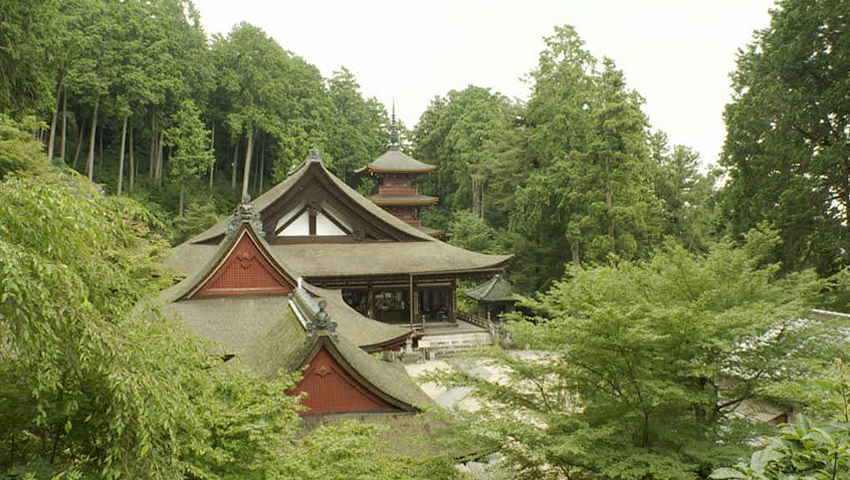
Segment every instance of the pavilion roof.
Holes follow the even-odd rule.
[[[517,301],[516,296],[510,283],[499,274],[496,274],[493,278],[475,287],[466,290],[464,294],[479,301],[488,302],[502,302]]]
[[[271,244],[270,248],[277,258],[285,259],[295,272],[304,272],[304,277],[341,277],[422,274],[444,272],[462,272],[483,271],[493,273],[501,270],[512,257],[508,255],[491,255],[468,251],[458,247],[434,240],[434,241],[401,242],[307,243],[301,244]],[[208,261],[214,254],[216,247],[212,245],[186,243],[173,249],[165,264],[185,275],[190,275],[196,265]]]

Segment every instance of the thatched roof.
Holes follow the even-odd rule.
[[[307,348],[303,352],[301,366],[306,366],[317,352],[322,348],[326,348],[329,352],[347,371],[351,375],[365,387],[401,410],[411,412],[420,410],[420,407],[435,406],[434,401],[411,379],[402,365],[378,360],[354,345],[341,335],[336,339],[325,333],[321,333],[306,343]]]
[[[330,189],[326,196],[344,204],[363,221],[371,222],[375,232],[382,232],[388,236],[378,241],[360,240],[350,238],[318,242],[306,240],[286,240],[270,239],[270,249],[281,263],[285,263],[293,274],[309,278],[336,276],[364,276],[445,272],[498,272],[511,257],[502,255],[489,255],[468,251],[442,242],[431,236],[436,231],[429,231],[412,226],[397,218],[358,193],[328,171],[317,156],[309,158],[286,179],[253,201],[251,205],[266,226],[269,222],[268,218],[283,215],[282,210],[296,204],[292,199],[320,189]],[[214,256],[215,242],[224,236],[228,221],[223,221],[172,250],[165,263],[185,275],[193,275]]]
[[[512,257],[507,255],[489,255],[469,251],[436,240],[425,242],[373,242],[351,243],[274,244],[269,247],[274,255],[289,264],[293,271],[300,272],[306,278],[337,276],[341,277],[448,272],[498,272]],[[209,261],[217,248],[212,245],[186,243],[175,248],[165,260],[165,265],[173,268],[185,275],[191,274],[198,265]]]
[[[360,194],[334,175],[325,167],[320,158],[308,158],[285,179],[251,202],[254,211],[264,220],[275,205],[276,201],[291,191],[303,191],[318,187],[311,182],[315,176],[323,177],[335,189],[337,193],[364,215],[393,229],[398,231],[413,240],[433,240],[432,238],[389,213]],[[217,224],[186,242],[191,244],[209,241],[223,235],[227,227],[227,220]]]
[[[516,301],[516,297],[513,291],[511,284],[500,275],[498,274],[489,280],[473,288],[467,289],[465,292],[466,295],[479,301],[488,302],[509,302]]]

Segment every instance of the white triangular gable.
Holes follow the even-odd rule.
[[[278,222],[277,229],[285,225],[276,235],[280,237],[305,236],[310,236],[310,215],[305,208],[295,219],[285,218]],[[350,233],[340,226],[341,222],[337,221],[325,212],[320,211],[316,215],[316,236],[344,236]]]

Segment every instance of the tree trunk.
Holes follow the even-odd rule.
[[[98,166],[102,168],[103,166],[103,144],[104,128],[102,124],[100,127],[100,134],[98,138]]]
[[[149,177],[152,181],[155,175],[157,138],[155,115],[153,107],[150,112],[150,130],[151,134],[149,154]]]
[[[48,144],[48,151],[47,162],[52,164],[54,153],[54,149],[56,134],[57,120],[60,113],[60,103],[62,92],[62,83],[60,82],[57,90],[56,105],[53,111],[53,115],[51,121]]]
[[[178,207],[179,212],[178,215],[183,217],[184,213],[184,209],[185,187],[185,183],[181,183],[179,195],[179,209]]]
[[[80,155],[83,142],[84,134],[84,126],[85,122],[81,121],[78,125],[78,131],[75,153],[72,168],[76,169],[78,164],[78,160]]]
[[[237,136],[236,142],[234,146],[232,159],[231,162],[232,171],[231,172],[231,189],[235,190],[237,172],[238,160],[239,146],[240,140]]]
[[[577,240],[572,240],[571,243],[572,262],[575,267],[580,267],[581,263],[580,250],[580,242]]]
[[[260,172],[260,163],[259,159],[253,162],[254,165],[252,174],[253,176],[249,183],[251,184],[251,191],[255,194],[252,196],[257,197],[257,191],[259,186],[258,179]],[[257,150],[258,157],[262,157],[262,148],[263,132],[259,131],[257,135],[257,141],[256,139],[257,147],[255,150]]]
[[[212,191],[213,187],[214,174],[215,166],[215,156],[210,168],[209,175],[209,190]],[[215,136],[215,121],[213,121],[211,133],[210,149],[214,152]]]
[[[129,121],[129,190],[131,194],[134,189],[135,176],[137,167],[134,156],[134,148],[133,133],[132,118]]]
[[[120,150],[119,157],[119,168],[117,186],[117,195],[121,196],[122,192],[124,171],[124,162],[126,142],[127,132],[128,118],[129,117],[125,115],[123,122],[121,138]]]
[[[264,156],[265,151],[266,137],[267,136],[263,135],[262,140],[260,152],[260,162],[258,178],[259,181],[258,196],[263,193],[264,181],[265,159],[264,161],[265,154]]]
[[[60,158],[62,163],[65,164],[66,144],[67,120],[67,93],[63,88],[63,92],[62,113],[62,128],[61,135]]]
[[[94,156],[95,154],[95,143],[97,127],[97,117],[99,105],[99,98],[98,98],[94,109],[91,123],[91,127],[89,145],[89,151],[87,159],[86,172],[87,176],[90,181],[93,181]]]
[[[164,131],[160,131],[157,142],[156,158],[155,163],[155,175],[154,179],[157,187],[161,187],[162,183],[162,179],[161,174],[162,174],[163,158],[164,153],[163,151]]]
[[[247,141],[243,173],[242,190],[242,197],[244,198],[248,193],[248,189],[250,177],[251,160],[253,145],[253,128],[249,128],[247,135]]]
[[[615,225],[613,213],[613,197],[610,184],[606,184],[606,207],[608,218],[608,230],[607,235],[613,240],[615,236]]]

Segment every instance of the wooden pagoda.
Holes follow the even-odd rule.
[[[419,213],[421,207],[436,204],[439,198],[420,194],[415,182],[419,177],[435,170],[435,166],[421,162],[403,153],[400,149],[398,141],[398,133],[393,112],[391,127],[391,138],[387,151],[372,162],[357,171],[357,173],[368,174],[377,179],[378,185],[374,193],[368,197],[371,201],[406,223],[432,236],[439,236],[443,232],[422,225]]]

